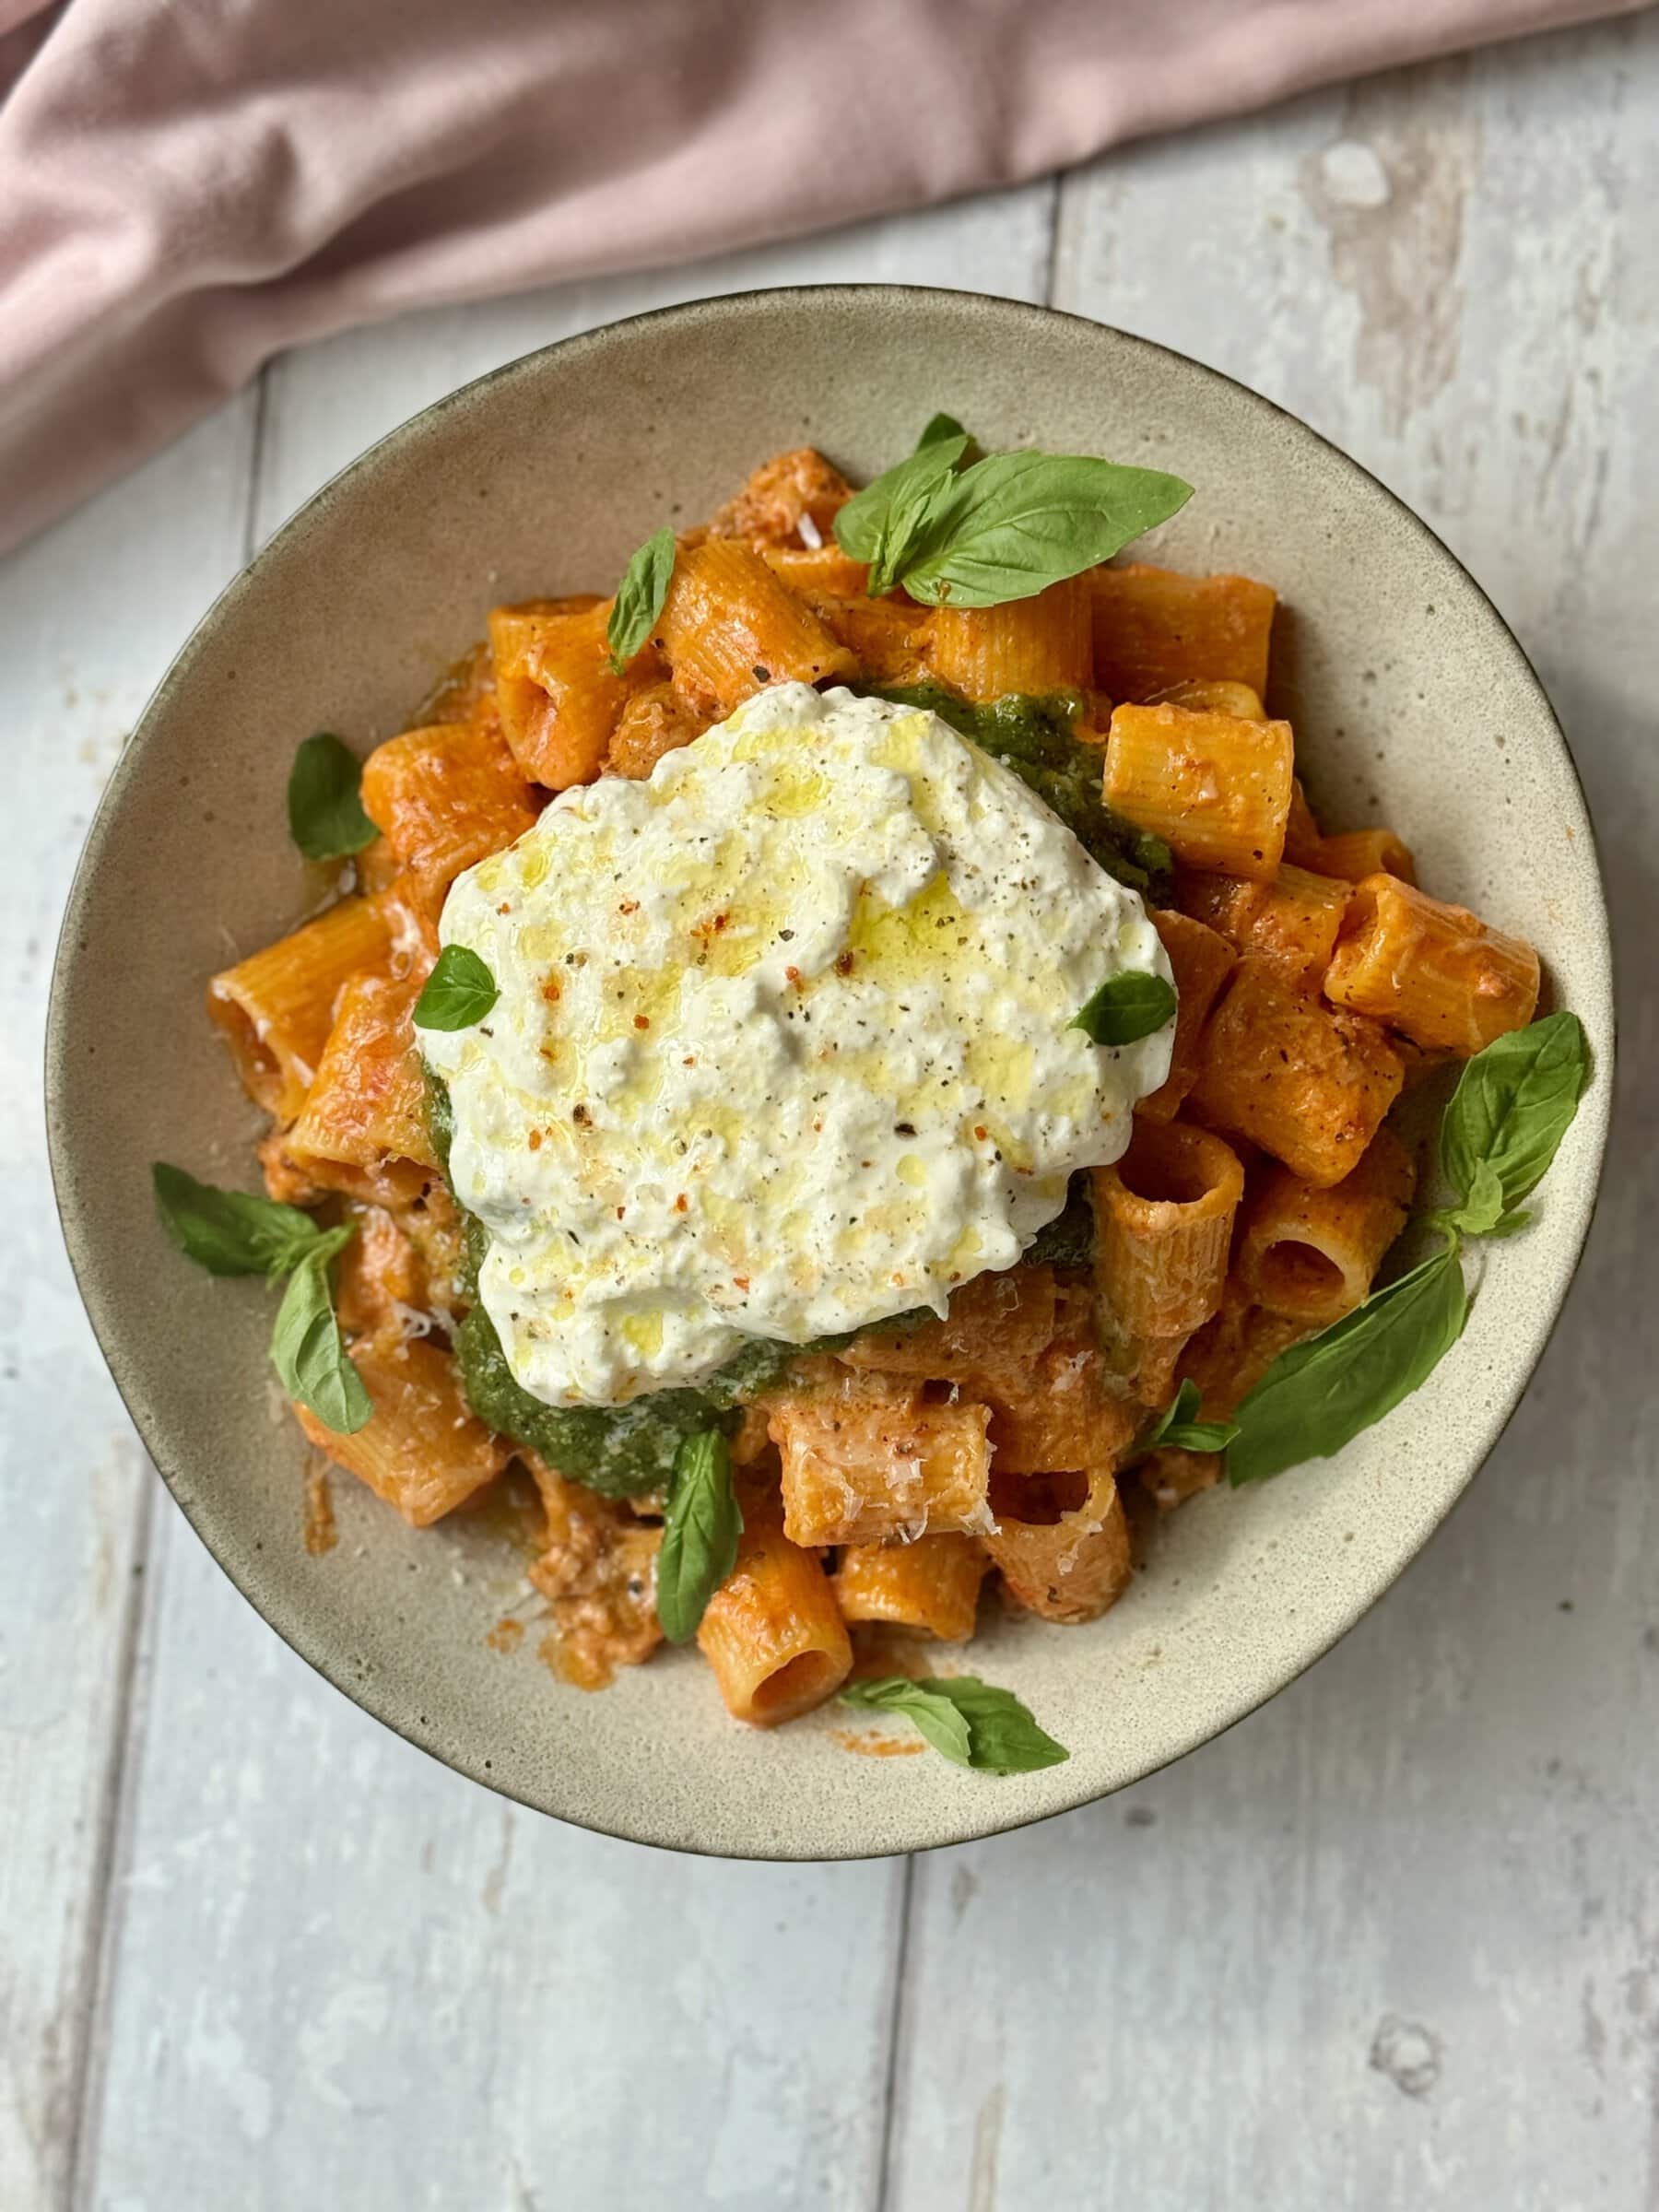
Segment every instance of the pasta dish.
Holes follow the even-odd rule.
[[[560,1674],[591,1689],[670,1642],[696,1645],[735,1719],[771,1727],[839,1698],[907,1721],[958,1764],[1006,1772],[1066,1756],[1015,1696],[947,1665],[988,1605],[1058,1625],[1096,1620],[1130,1587],[1143,1528],[1224,1477],[1241,1487],[1337,1450],[1422,1382],[1464,1326],[1465,1241],[1518,1230],[1589,1074],[1582,1028],[1569,1012],[1541,1018],[1535,948],[1426,891],[1394,826],[1326,829],[1303,792],[1300,735],[1267,704],[1275,593],[1266,582],[1114,559],[1192,495],[1179,478],[1084,456],[988,453],[941,415],[910,454],[860,492],[811,449],[767,461],[704,527],[648,538],[613,592],[505,605],[404,732],[359,755],[330,734],[300,744],[288,790],[290,834],[333,877],[329,900],[285,937],[211,979],[206,1006],[268,1126],[260,1196],[156,1168],[163,1224],[199,1265],[282,1281],[271,1355],[308,1442],[421,1529],[478,1501],[515,1461],[533,1477],[547,1526],[533,1571]],[[1419,1084],[1449,1095],[1431,1160],[1397,1134],[1395,1102]]]

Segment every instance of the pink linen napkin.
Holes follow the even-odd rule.
[[[0,0],[0,551],[236,391],[276,350],[416,306],[708,253],[1041,175],[1134,136],[1267,103],[1338,77],[1639,6],[1642,0]]]

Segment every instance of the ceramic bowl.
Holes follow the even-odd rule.
[[[1584,800],[1550,706],[1503,620],[1437,537],[1362,469],[1269,402],[1180,356],[1115,331],[1022,305],[933,290],[853,287],[742,295],[652,314],[548,347],[467,387],[396,430],[316,495],[224,594],[181,652],[124,753],[92,828],[66,911],[49,1027],[48,1093],[53,1163],[69,1248],[98,1336],[136,1424],[180,1507],[251,1604],[337,1688],[439,1759],[532,1806],[601,1831],[703,1853],[802,1858],[877,1854],[971,1839],[1078,1806],[1145,1775],[1237,1722],[1324,1652],[1398,1576],[1476,1473],[1525,1386],[1562,1301],[1591,1215],[1612,1089],[1608,928]],[[1169,1519],[1124,1601],[1086,1630],[997,1622],[971,1650],[974,1669],[1016,1689],[1072,1753],[1064,1766],[1006,1780],[959,1771],[936,1757],[854,1757],[838,1737],[865,1720],[833,1709],[772,1735],[729,1722],[696,1654],[673,1653],[592,1695],[559,1684],[536,1659],[535,1629],[507,1653],[486,1638],[522,1590],[523,1557],[490,1513],[416,1534],[344,1476],[333,1485],[342,1540],[320,1558],[303,1545],[303,1446],[272,1407],[269,1293],[199,1274],[168,1247],[153,1213],[147,1169],[161,1157],[213,1180],[250,1183],[254,1122],[200,1007],[206,975],[293,924],[308,893],[285,830],[284,787],[296,741],[326,727],[364,747],[401,728],[435,674],[480,633],[492,603],[606,584],[653,526],[702,517],[763,455],[812,441],[860,478],[891,463],[937,407],[958,413],[991,448],[1032,443],[1174,469],[1198,492],[1137,554],[1196,570],[1238,570],[1273,581],[1284,599],[1271,687],[1321,814],[1336,826],[1389,822],[1415,847],[1424,882],[1545,948],[1550,1001],[1582,1014],[1598,1070],[1525,1235],[1490,1247],[1468,1332],[1424,1389],[1344,1453],[1246,1493],[1211,1492]]]

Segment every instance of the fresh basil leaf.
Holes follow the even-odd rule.
[[[833,524],[837,543],[852,557],[868,563],[867,594],[877,597],[890,590],[899,579],[899,571],[935,500],[941,495],[969,442],[965,431],[935,437],[876,479],[838,511]]]
[[[712,1428],[686,1439],[677,1451],[656,1568],[656,1610],[665,1636],[678,1645],[693,1639],[709,1600],[734,1570],[744,1519],[733,1488],[726,1438]]]
[[[276,1319],[270,1354],[286,1392],[335,1433],[351,1434],[363,1428],[373,1416],[373,1404],[346,1348],[334,1310],[328,1272],[334,1257],[356,1230],[348,1224],[323,1234],[295,1267]]]
[[[453,943],[442,949],[415,1005],[411,1019],[417,1028],[453,1031],[474,1026],[492,1009],[499,996],[499,988],[486,962],[467,947]]]
[[[1028,1708],[1013,1693],[972,1677],[956,1677],[936,1684],[969,1722],[971,1739],[971,1761],[974,1769],[1000,1773],[1032,1771],[1065,1762],[1069,1752],[1041,1729]]]
[[[302,1210],[244,1192],[224,1190],[201,1182],[178,1167],[158,1162],[152,1166],[153,1186],[162,1226],[176,1248],[215,1276],[281,1275],[288,1271],[325,1232]]]
[[[1453,1238],[1441,1249],[1327,1329],[1283,1353],[1237,1408],[1238,1435],[1228,1452],[1228,1478],[1234,1487],[1263,1479],[1311,1458],[1329,1456],[1380,1419],[1423,1382],[1463,1332],[1469,1307],[1456,1241]]]
[[[1516,1209],[1505,1214],[1491,1226],[1484,1234],[1493,1239],[1505,1239],[1517,1233],[1528,1226],[1534,1217],[1527,1209]]]
[[[971,1736],[968,1720],[935,1682],[892,1677],[852,1682],[841,1691],[841,1702],[852,1707],[896,1713],[910,1720],[929,1743],[953,1763],[963,1768],[971,1767]]]
[[[1217,1453],[1226,1450],[1240,1432],[1232,1422],[1205,1423],[1194,1419],[1200,1409],[1200,1392],[1191,1378],[1182,1381],[1176,1395],[1136,1441],[1124,1465],[1131,1465],[1160,1448],[1182,1449],[1201,1453]]]
[[[1466,1196],[1457,1206],[1438,1210],[1431,1218],[1435,1227],[1472,1236],[1493,1234],[1505,1213],[1504,1193],[1500,1176],[1488,1159],[1476,1160]]]
[[[947,438],[961,437],[966,441],[969,435],[960,422],[948,413],[939,412],[932,416],[924,427],[917,442],[917,451]]]
[[[841,1693],[841,1702],[862,1709],[894,1712],[911,1720],[926,1740],[954,1763],[978,1771],[1005,1773],[1038,1771],[1065,1761],[1070,1754],[1041,1728],[1028,1708],[1013,1693],[972,1677],[935,1677],[919,1681],[898,1677],[850,1683]]]
[[[1106,979],[1066,1026],[1083,1030],[1095,1044],[1105,1047],[1124,1045],[1139,1041],[1164,1027],[1176,1014],[1178,1000],[1172,985],[1160,976],[1137,971],[1128,971]]]
[[[982,608],[1027,597],[1109,559],[1135,538],[1176,512],[1192,495],[1192,488],[1172,476],[1093,458],[1027,451],[986,456],[935,490],[892,558],[896,575],[911,596],[925,604]],[[924,454],[947,450],[943,443],[923,449]]]
[[[1588,1045],[1581,1020],[1571,1012],[1560,1012],[1500,1037],[1466,1063],[1441,1124],[1441,1159],[1458,1203],[1442,1216],[1447,1225],[1472,1234],[1489,1233],[1543,1178],[1576,1112],[1591,1073]]]
[[[606,634],[613,670],[618,676],[646,642],[660,616],[675,564],[677,547],[674,530],[665,524],[642,544],[630,558],[614,599]]]
[[[380,832],[360,804],[361,763],[337,735],[322,732],[302,741],[297,749],[288,782],[287,796],[288,822],[293,841],[307,858],[318,862],[347,857],[367,847]]]
[[[1240,1433],[1238,1426],[1229,1420],[1214,1423],[1173,1423],[1160,1441],[1165,1447],[1200,1453],[1221,1453],[1228,1449]]]

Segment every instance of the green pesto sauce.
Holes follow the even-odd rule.
[[[1088,1269],[1093,1263],[1095,1219],[1087,1169],[1074,1173],[1070,1179],[1066,1204],[1062,1212],[1040,1230],[1022,1255],[1025,1262],[1034,1265],[1045,1265],[1063,1269]]]
[[[1040,698],[1011,694],[991,703],[971,703],[943,686],[931,683],[907,688],[873,688],[871,693],[898,704],[932,712],[1019,777],[1066,826],[1109,875],[1159,904],[1167,903],[1172,892],[1172,857],[1165,841],[1139,829],[1105,804],[1100,795],[1102,762],[1100,748],[1077,739],[1072,733],[1088,702],[1078,694],[1062,692]]]

